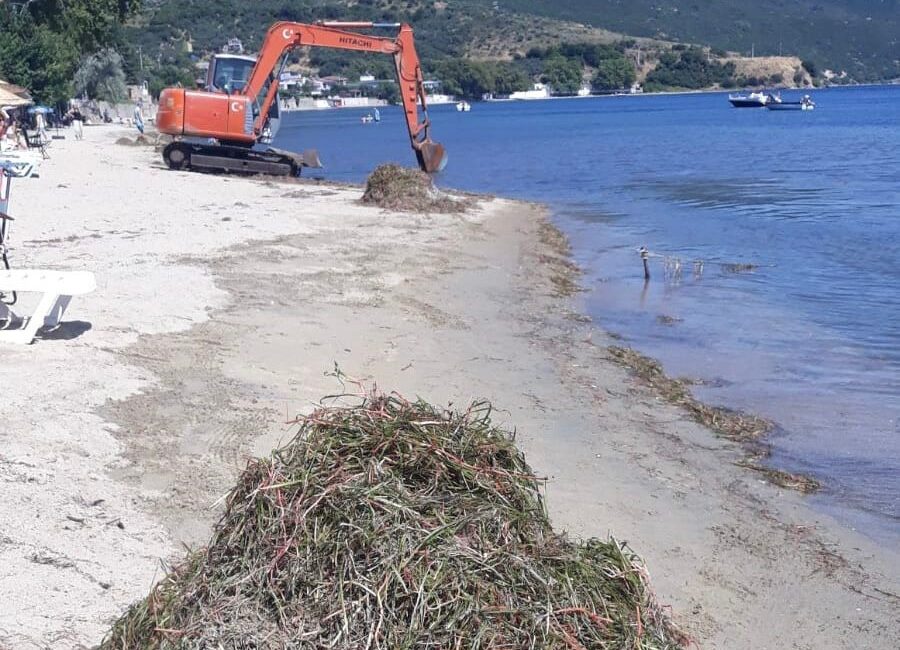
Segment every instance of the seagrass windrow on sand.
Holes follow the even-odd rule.
[[[491,425],[489,404],[475,403],[464,413],[451,413],[394,396],[369,395],[351,406],[323,407],[301,421],[298,436],[267,458],[250,462],[231,494],[208,547],[191,554],[116,622],[102,644],[102,649],[137,648],[442,648],[681,648],[684,641],[652,597],[641,562],[629,549],[615,540],[574,543],[551,529],[535,477],[508,433]]]
[[[464,212],[472,205],[472,201],[464,198],[451,196],[435,187],[432,176],[418,169],[403,167],[396,164],[389,163],[380,165],[368,176],[364,193],[361,200],[364,204],[368,204],[391,210],[418,213],[455,213]]]

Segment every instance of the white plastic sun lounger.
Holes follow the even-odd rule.
[[[41,160],[34,154],[30,152],[24,152],[8,151],[6,152],[0,152],[0,167],[4,168],[10,176],[17,177],[29,177],[35,174],[38,170]]]
[[[0,292],[34,292],[43,294],[32,314],[23,318],[18,329],[0,329],[0,343],[30,344],[41,327],[54,328],[58,326],[72,297],[92,292],[97,287],[93,273],[85,271],[25,270],[0,270]],[[13,322],[11,313],[8,306],[0,302],[0,321]]]
[[[35,171],[35,166],[32,162],[12,160],[0,161],[7,164],[7,169],[10,173],[11,176],[25,178],[32,176]]]

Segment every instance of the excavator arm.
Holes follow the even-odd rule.
[[[391,55],[394,60],[397,80],[411,144],[421,168],[430,173],[441,170],[446,163],[446,154],[443,145],[432,141],[421,68],[414,44],[413,29],[407,24],[384,24],[364,22],[325,22],[317,24],[307,24],[291,22],[278,22],[268,30],[255,65],[241,94],[254,98],[259,97],[269,83],[264,99],[260,101],[259,112],[254,121],[254,131],[258,136],[262,131],[277,90],[277,79],[273,80],[272,75],[284,55],[293,48],[302,46],[340,49]],[[347,29],[369,29],[395,26],[399,31],[396,37],[390,38],[353,32]]]

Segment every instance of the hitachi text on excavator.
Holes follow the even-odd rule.
[[[430,127],[420,63],[414,47],[413,29],[407,24],[356,22],[324,22],[313,24],[278,22],[269,28],[257,58],[219,54],[211,59],[204,90],[168,88],[161,92],[156,122],[159,132],[173,136],[174,140],[162,151],[166,164],[173,169],[189,168],[213,171],[298,175],[303,167],[321,167],[316,151],[296,154],[271,147],[261,147],[272,141],[280,123],[278,92],[280,73],[291,49],[303,46],[333,48],[392,55],[411,145],[421,169],[429,173],[440,171],[447,162],[444,147],[430,138]],[[380,28],[398,29],[397,35],[392,38],[348,31],[352,29],[375,29]]]

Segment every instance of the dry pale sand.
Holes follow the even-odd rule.
[[[164,560],[179,556],[181,543],[202,543],[216,517],[216,505],[249,455],[265,453],[291,430],[283,422],[341,387],[327,373],[337,365],[348,375],[377,381],[381,388],[461,406],[474,398],[492,399],[537,471],[549,477],[547,492],[553,521],[576,536],[616,534],[644,555],[659,596],[704,648],[900,648],[900,567],[896,551],[878,547],[805,507],[802,497],[765,483],[758,474],[733,466],[741,453],[641,387],[607,357],[611,339],[579,315],[578,302],[559,293],[566,266],[538,208],[496,200],[465,216],[393,214],[357,205],[357,189],[174,172],[162,168],[152,148],[115,145],[120,129],[88,127],[84,141],[56,141],[39,178],[15,181],[12,198],[14,266],[93,270],[99,290],[73,301],[63,330],[28,347],[2,347],[3,397],[0,412],[0,648],[75,648],[95,645],[118,612],[148,591]]]

